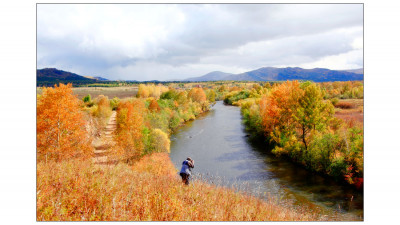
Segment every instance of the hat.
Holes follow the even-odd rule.
[[[187,157],[187,160],[193,161],[192,160],[190,157]]]

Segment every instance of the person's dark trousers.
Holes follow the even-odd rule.
[[[185,173],[180,173],[180,175],[182,178],[182,182],[183,182],[187,185],[189,185],[189,179],[190,175]]]

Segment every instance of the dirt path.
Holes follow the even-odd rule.
[[[113,111],[106,126],[103,131],[100,138],[93,143],[95,149],[94,152],[94,156],[93,160],[95,164],[100,165],[107,165],[109,164],[107,155],[109,154],[112,146],[115,145],[114,137],[113,133],[116,129],[117,124],[116,121],[116,111]]]

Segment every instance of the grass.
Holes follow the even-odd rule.
[[[349,123],[357,123],[362,125],[364,121],[364,112],[363,99],[346,99],[344,100],[339,100],[339,102],[334,106],[336,107],[335,111],[335,115],[336,117],[345,121]]]
[[[85,87],[71,88],[73,89],[73,93],[80,99],[81,99],[89,94],[90,94],[92,99],[95,99],[97,96],[102,95],[106,96],[110,99],[111,99],[115,97],[121,98],[119,99],[126,98],[136,96],[138,90],[138,86],[133,86],[129,87]],[[41,88],[37,88],[37,93],[41,95],[42,91]]]
[[[115,166],[109,166],[99,167],[88,161],[73,160],[60,163],[48,162],[38,162],[37,167],[37,221],[44,221],[305,221],[314,221],[327,220],[317,211],[313,211],[304,207],[294,207],[289,205],[279,204],[274,200],[264,201],[255,197],[239,193],[227,188],[213,186],[204,182],[198,181],[193,182],[189,187],[182,184],[175,168],[166,153],[155,153],[150,156],[146,156],[132,166],[121,163]]]

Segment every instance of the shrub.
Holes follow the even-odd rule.
[[[93,115],[100,118],[107,118],[111,115],[112,111],[108,97],[103,95],[99,95],[96,99],[95,102],[97,106],[97,108],[94,112],[93,110]]]
[[[170,151],[170,142],[169,138],[167,134],[161,130],[156,128],[157,129],[153,129],[150,133],[150,139],[149,137],[150,143],[150,151],[148,152],[164,152],[169,153]]]
[[[116,110],[120,102],[120,99],[118,97],[114,97],[111,101],[110,99],[110,105],[112,110]]]
[[[355,107],[354,105],[348,102],[340,102],[336,103],[335,107],[343,109],[350,109]]]

